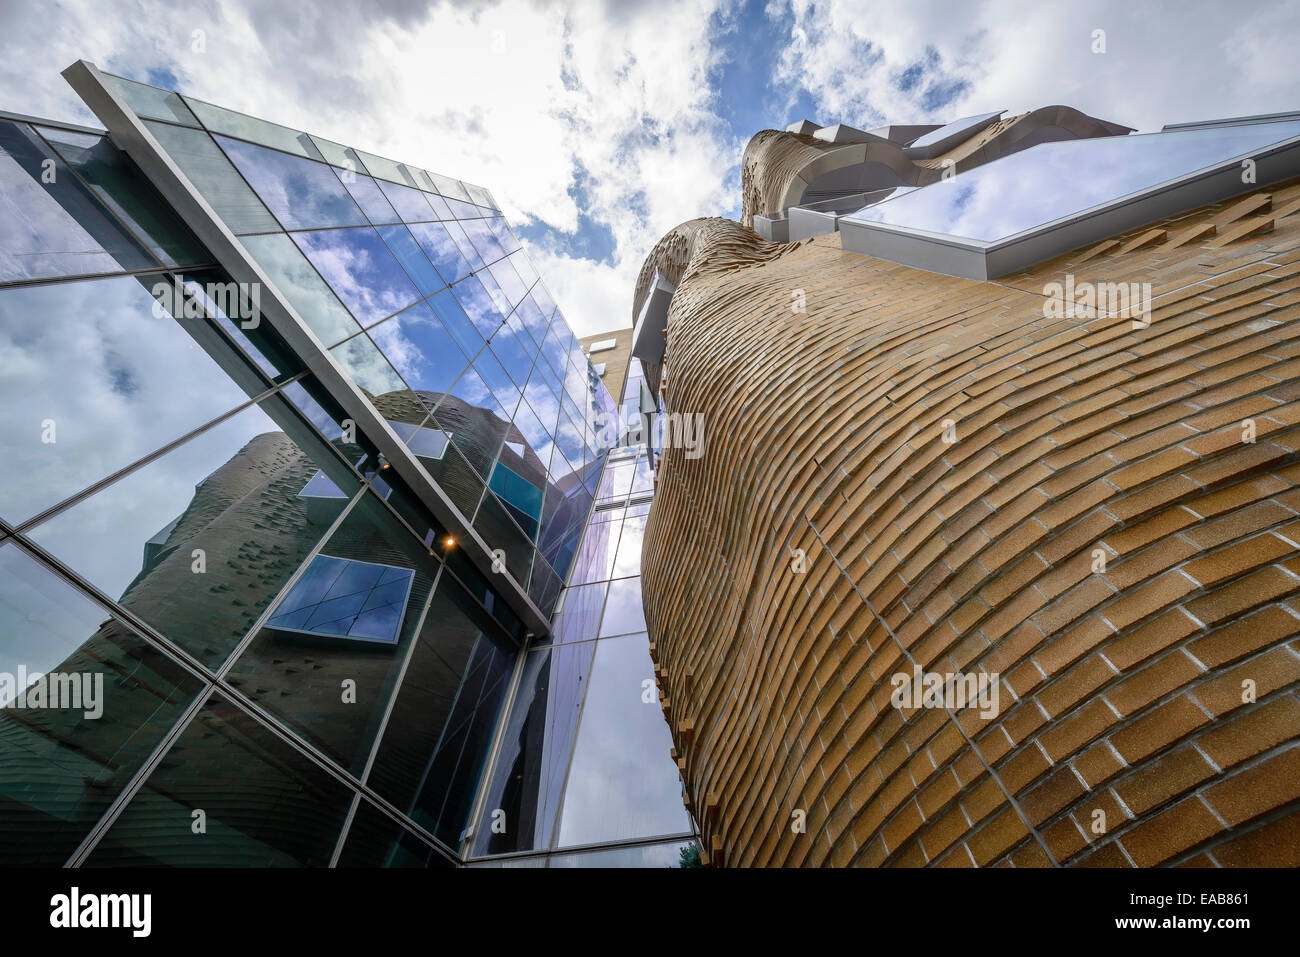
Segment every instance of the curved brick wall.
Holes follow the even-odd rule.
[[[951,278],[841,251],[835,234],[779,248],[726,220],[693,221],[666,237],[646,267],[672,273],[678,286],[669,311],[665,394],[671,410],[705,415],[706,452],[694,461],[666,450],[645,535],[642,582],[661,698],[711,862],[735,865],[1300,865],[1300,381],[1300,184],[1293,183],[1163,222],[990,283]],[[1044,285],[1068,273],[1082,282],[1151,282],[1156,299],[1149,328],[1135,330],[1129,318],[1044,318]],[[890,677],[918,665],[928,671],[996,675],[999,713],[892,706]],[[807,570],[791,568],[801,549]]]

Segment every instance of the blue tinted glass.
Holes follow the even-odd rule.
[[[217,135],[216,140],[258,195],[286,229],[363,225],[367,220],[331,168],[321,163]]]
[[[536,417],[548,433],[553,435],[559,411],[559,400],[546,381],[546,377],[539,363],[534,369],[533,375],[525,389],[528,403]]]
[[[516,314],[521,320],[534,342],[540,345],[545,339],[548,322],[531,294],[523,299],[516,308]]]
[[[367,175],[345,169],[336,171],[338,176],[350,194],[374,225],[400,222],[400,218],[373,179]]]
[[[474,357],[482,347],[485,341],[482,335],[478,332],[453,293],[447,290],[432,297],[429,301],[446,328],[467,356]]]
[[[471,276],[451,287],[453,292],[480,334],[486,339],[490,339],[502,322],[504,318],[477,276]]]
[[[520,397],[520,392],[511,379],[489,350],[483,350],[474,363],[474,367],[482,377],[505,410],[505,419],[511,419]]]
[[[474,205],[451,197],[446,197],[446,200],[454,216],[458,219],[465,219],[485,216],[490,214],[489,210]]]
[[[401,620],[414,576],[413,570],[322,555],[315,557],[304,574],[266,622],[269,628],[304,632],[329,637],[339,637],[390,644],[397,643]]]
[[[421,298],[419,293],[373,227],[345,229],[293,234],[295,241],[357,320],[366,325],[392,314]]]
[[[489,269],[481,269],[474,275],[482,284],[496,309],[503,318],[511,312],[512,304],[507,296],[495,279]]]
[[[438,393],[444,393],[469,362],[427,303],[420,303],[372,328],[369,334],[412,389]]]
[[[450,221],[443,224],[447,232],[462,254],[475,270],[483,266],[482,258],[475,249],[460,224],[455,221]]]
[[[21,280],[146,268],[158,264],[89,194],[71,171],[27,126],[0,120],[0,280]],[[54,178],[48,183],[47,164]]]
[[[443,220],[453,219],[454,217],[445,200],[440,195],[425,193],[425,200],[432,206],[438,219]]]
[[[519,342],[515,334],[508,325],[503,325],[490,342],[491,350],[504,367],[517,387],[522,388],[528,380],[532,365],[531,358]]]
[[[508,259],[504,259],[493,264],[489,268],[493,276],[508,298],[512,307],[521,301],[528,291],[528,284],[524,282]]]
[[[450,283],[455,282],[466,276],[472,271],[471,266],[460,251],[459,247],[448,234],[442,223],[419,223],[411,225],[410,230],[444,279]]]
[[[384,356],[364,333],[331,348],[330,352],[351,376],[355,384],[374,397],[405,390],[405,386]]]
[[[501,245],[495,231],[489,226],[485,220],[465,220],[460,224],[470,238],[483,260],[489,263],[502,258],[507,255],[507,251]]]
[[[378,227],[380,234],[394,255],[423,294],[430,295],[446,285],[429,261],[406,227],[399,225]]]
[[[405,222],[411,223],[428,221],[436,218],[433,210],[422,191],[411,187],[381,180],[379,186]]]
[[[504,217],[495,217],[485,221],[496,234],[499,242],[507,252],[512,253],[521,248],[521,244],[509,226]]]
[[[991,243],[1115,200],[1300,134],[1300,122],[1283,122],[1065,141],[1039,145],[845,217],[854,222],[886,224]]]
[[[328,346],[356,333],[359,327],[342,303],[299,249],[285,233],[241,237],[241,242],[312,331]]]

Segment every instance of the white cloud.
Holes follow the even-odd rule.
[[[774,2],[768,12],[791,11],[794,39],[779,61],[778,78],[796,89],[805,88],[826,112],[815,120],[867,126],[882,122],[942,121],[1002,107],[1013,113],[1058,103],[1145,130],[1184,120],[1300,109],[1300,75],[1290,62],[1292,41],[1300,29],[1300,6],[1279,0],[1240,7],[1209,0],[1150,3],[1103,2],[1048,4],[1033,0],[987,0],[955,6],[941,0],[866,3],[853,0],[792,0],[788,7]],[[926,108],[924,79],[907,92],[896,81],[910,65],[925,61],[932,48],[939,64],[923,73],[940,81],[966,81],[965,91],[951,103]],[[1105,31],[1105,53],[1093,53],[1096,30]]]
[[[186,9],[152,0],[112,4],[85,1],[60,3],[51,19],[11,5],[0,16],[10,54],[0,66],[4,108],[56,118],[90,119],[76,97],[52,72],[82,56],[111,72],[169,70],[184,93],[490,188],[514,224],[542,223],[568,234],[580,228],[579,213],[608,228],[615,242],[610,264],[569,257],[559,248],[531,251],[547,264],[542,272],[570,323],[580,335],[629,324],[632,282],[647,248],[679,221],[730,206],[726,178],[738,160],[740,146],[710,110],[708,72],[714,62],[707,35],[715,0],[685,0],[643,5],[562,4],[511,0],[488,7],[387,3],[361,13],[351,5],[293,5],[246,2],[196,4]],[[195,30],[203,31],[204,53],[192,51]],[[621,306],[614,310],[612,288],[621,282]]]

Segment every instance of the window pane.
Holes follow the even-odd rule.
[[[195,114],[211,132],[224,134],[295,154],[308,159],[323,160],[323,156],[308,134],[197,100],[185,97],[186,102]]]
[[[386,224],[400,222],[399,217],[380,189],[376,181],[370,177],[346,168],[337,172],[338,177],[373,225]]]
[[[197,119],[185,104],[179,94],[110,74],[103,74],[105,81],[140,117],[168,121],[194,127],[199,127]]]
[[[0,282],[142,269],[159,264],[104,210],[57,155],[26,125],[0,120]]]
[[[89,857],[86,867],[156,866],[191,867],[324,867],[329,863],[354,793],[243,711],[215,694],[182,734]],[[193,809],[204,810],[207,833],[192,833]]]
[[[449,845],[457,847],[473,801],[518,651],[453,580],[443,575],[420,633],[368,781],[375,790]]]
[[[683,805],[679,772],[669,753],[673,743],[656,695],[644,695],[647,680],[653,690],[653,664],[648,653],[648,636],[641,634],[596,642],[595,656],[564,797],[559,846],[636,838],[691,831],[693,825]]]
[[[5,371],[0,380],[0,396],[7,414],[0,416],[0,515],[12,523],[23,521],[249,399],[222,370],[232,359],[213,338],[212,323],[202,319],[172,319],[149,292],[163,276],[117,278],[0,290],[0,359]]]
[[[437,394],[431,397],[436,402],[469,362],[427,303],[419,303],[405,311],[371,328],[370,335],[412,389]]]
[[[359,326],[312,265],[288,236],[282,233],[241,237],[242,243],[297,313],[325,345],[332,345],[358,332]]]
[[[0,697],[0,775],[0,862],[5,866],[61,867],[200,690],[200,682],[112,617],[104,609],[60,580],[11,542],[0,547],[0,618],[4,623],[4,640],[0,642],[0,670],[15,676],[19,670],[79,676],[84,691],[88,675],[92,694],[102,710],[99,717],[88,717],[85,697],[80,708],[39,708]]]
[[[360,482],[339,460],[310,458],[262,409],[254,407],[235,416],[29,531],[30,537],[107,594],[208,665],[221,664],[309,554]],[[334,490],[330,495],[306,487],[323,466]]]
[[[445,284],[422,250],[406,227],[399,225],[378,227],[378,231],[390,250],[423,295],[430,295],[443,288]]]
[[[435,266],[444,280],[449,283],[456,282],[471,272],[471,267],[442,223],[417,223],[410,226],[410,230]]]
[[[380,188],[404,221],[408,223],[426,222],[436,218],[432,208],[421,190],[395,183],[379,180]]]
[[[227,226],[237,234],[272,231],[279,228],[274,218],[207,133],[146,120],[145,125]]]
[[[637,578],[616,579],[611,583],[600,634],[602,637],[626,634],[646,629],[642,602],[641,579]]]
[[[490,828],[480,828],[474,851],[475,855],[547,848],[552,845],[558,809],[578,724],[578,717],[590,672],[596,642],[585,642],[535,650],[528,654],[505,732],[486,806],[506,811],[506,831],[494,834]]]
[[[98,198],[133,229],[136,238],[144,243],[155,256],[167,265],[188,265],[211,262],[213,258],[150,185],[106,138],[94,138],[92,143],[60,141],[61,131],[42,129],[42,133],[51,141],[62,158],[85,179]]]
[[[382,717],[441,564],[385,507],[376,494],[369,491],[343,520],[292,588],[278,599],[268,619],[240,655],[228,675],[229,683],[272,713],[307,740],[358,775],[364,768]]]
[[[358,805],[345,842],[337,863],[337,867],[388,868],[450,868],[456,865],[424,840],[381,811],[363,797]]]
[[[373,227],[359,229],[344,229],[292,234],[295,241],[330,286],[362,325],[368,325],[396,312],[422,298]]]
[[[324,164],[218,135],[215,139],[285,229],[314,228],[329,226],[352,226],[365,224],[367,220],[333,171]]]

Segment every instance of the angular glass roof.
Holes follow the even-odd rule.
[[[1001,115],[1001,111],[961,118],[919,137],[907,145],[905,153],[927,158],[937,152],[943,152],[945,147],[957,145],[992,123]]]
[[[1070,140],[1041,144],[842,218],[860,224],[877,224],[991,244],[1130,197],[1179,178],[1247,156],[1260,149],[1300,135],[1300,120],[1139,135]]]

